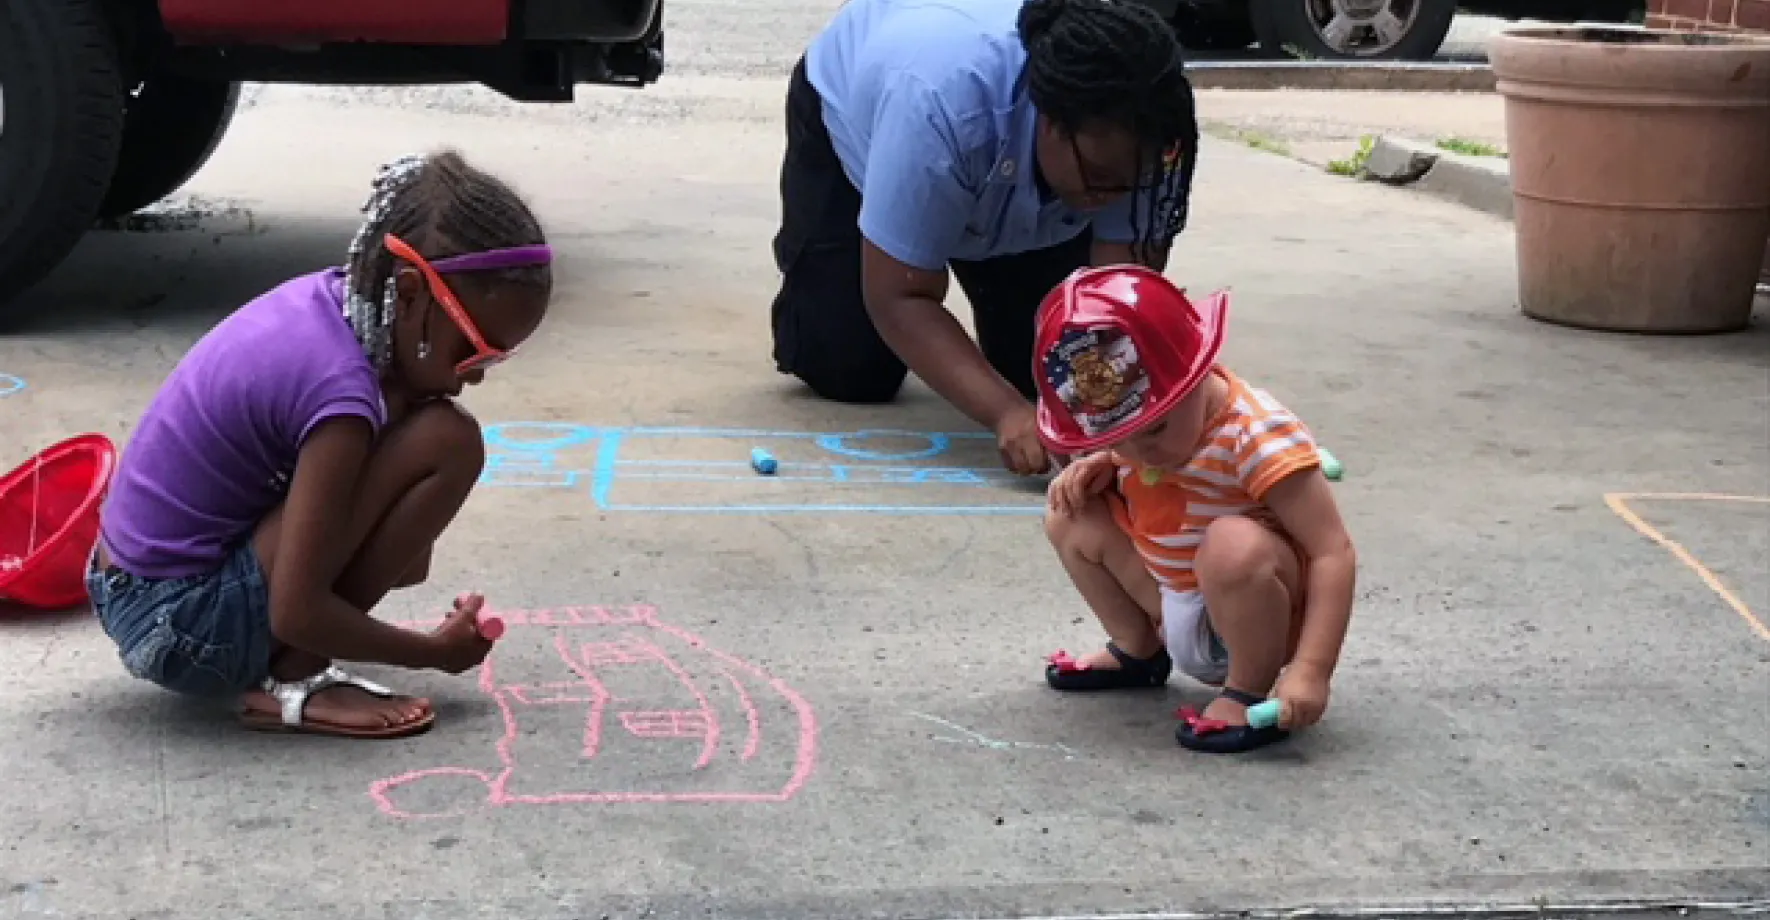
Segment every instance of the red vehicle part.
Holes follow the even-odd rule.
[[[239,0],[160,0],[160,18],[166,32],[179,44],[243,43],[282,46],[307,42],[366,42],[429,45],[491,45],[505,40],[510,21],[510,0],[456,0],[419,4],[406,0],[303,0],[299,2],[243,2]]]

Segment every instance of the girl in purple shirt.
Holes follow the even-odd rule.
[[[198,696],[241,696],[242,719],[251,728],[390,738],[423,731],[435,720],[430,703],[347,674],[334,661],[366,661],[459,674],[480,665],[492,646],[475,628],[482,597],[466,594],[431,633],[395,627],[368,614],[390,590],[424,581],[434,542],[460,509],[484,466],[484,442],[478,423],[452,400],[536,331],[550,302],[551,255],[536,217],[514,190],[450,152],[401,159],[380,171],[346,266],[296,278],[253,300],[221,322],[176,365],[130,437],[107,500],[87,582],[95,611],[130,674],[178,692]]]

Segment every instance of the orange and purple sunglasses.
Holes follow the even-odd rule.
[[[442,277],[442,273],[495,270],[551,264],[553,251],[547,245],[531,245],[490,250],[429,261],[403,240],[391,233],[384,236],[385,245],[394,256],[413,265],[423,274],[433,297],[474,348],[476,353],[455,365],[455,373],[460,376],[491,367],[506,360],[514,354],[515,349],[500,349],[491,345]]]

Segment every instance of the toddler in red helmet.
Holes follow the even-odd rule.
[[[1047,532],[1066,570],[1110,637],[1104,649],[1075,659],[1062,651],[1051,657],[1045,676],[1054,689],[1076,691],[1161,686],[1174,669],[1220,690],[1202,713],[1183,709],[1177,739],[1186,749],[1236,754],[1269,745],[1322,718],[1354,597],[1356,556],[1306,425],[1271,396],[1219,365],[1228,295],[1221,291],[1197,305],[1158,272],[1137,266],[1108,266],[1075,272],[1047,296],[1037,317],[1036,366],[1040,436],[1055,454],[1082,455],[1053,479],[1048,492]],[[1272,727],[1249,727],[1246,710],[1271,695],[1281,700],[1281,721]]]

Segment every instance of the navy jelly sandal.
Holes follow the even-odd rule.
[[[1216,719],[1209,719],[1190,707],[1181,707],[1178,714],[1183,721],[1176,731],[1177,740],[1182,747],[1195,752],[1219,754],[1246,753],[1287,739],[1291,733],[1274,725],[1262,729],[1246,725],[1235,725]],[[1228,687],[1222,687],[1220,695],[1249,707],[1262,703],[1266,698]]]
[[[1090,691],[1162,687],[1166,683],[1172,670],[1172,660],[1164,648],[1149,658],[1136,658],[1125,652],[1114,643],[1108,641],[1106,648],[1120,664],[1117,669],[1093,668],[1081,664],[1065,651],[1060,650],[1047,658],[1046,679],[1051,687],[1064,691]]]

